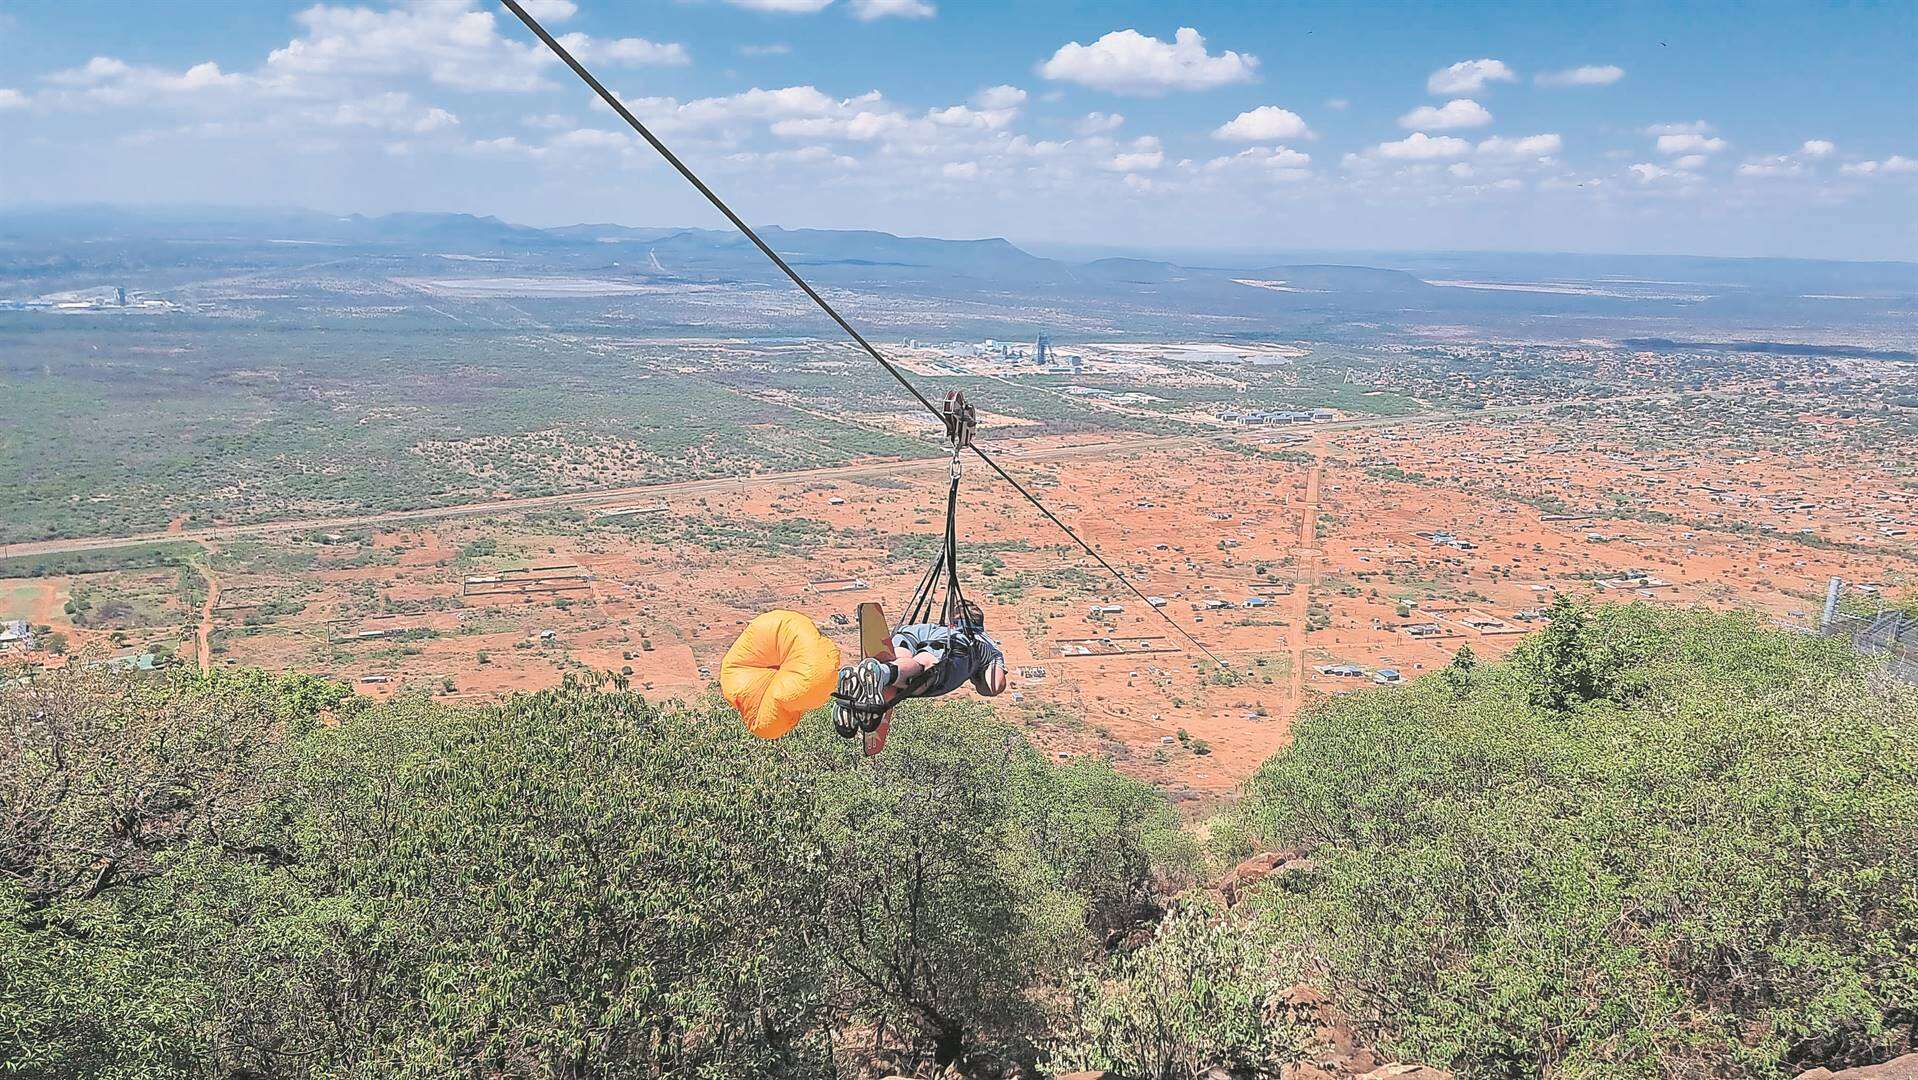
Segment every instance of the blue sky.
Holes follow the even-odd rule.
[[[752,221],[1147,249],[1474,249],[1918,259],[1918,4],[1117,3],[971,0],[536,0],[530,7]],[[335,212],[460,209],[530,223],[715,224],[715,218],[499,7],[449,0],[402,3],[0,1],[0,204],[93,201],[309,206]]]

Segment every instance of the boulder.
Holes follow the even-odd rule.
[[[1295,851],[1259,853],[1241,862],[1221,880],[1217,888],[1228,907],[1238,904],[1250,887],[1270,877],[1287,873],[1311,871],[1314,865],[1312,860]]]
[[[1918,1053],[1911,1053],[1880,1064],[1843,1069],[1835,1072],[1826,1068],[1818,1068],[1799,1074],[1797,1080],[1918,1080]]]

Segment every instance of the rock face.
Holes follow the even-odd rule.
[[[1333,1005],[1324,993],[1309,985],[1299,984],[1287,989],[1281,997],[1281,1008],[1286,1018],[1313,1031],[1313,1043],[1305,1060],[1287,1066],[1281,1071],[1280,1080],[1454,1080],[1449,1072],[1424,1066],[1383,1062],[1374,1049],[1360,1045],[1347,1017]]]
[[[1918,1080],[1918,1053],[1911,1053],[1877,1065],[1849,1068],[1835,1072],[1826,1068],[1818,1068],[1800,1074],[1797,1080]]]
[[[1308,872],[1314,867],[1311,860],[1294,851],[1260,853],[1241,862],[1219,882],[1217,889],[1229,908],[1242,900],[1250,887],[1270,877],[1295,872]]]

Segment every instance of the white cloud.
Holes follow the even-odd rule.
[[[385,131],[423,134],[458,126],[458,117],[443,108],[419,105],[407,93],[394,91],[306,110],[302,114],[303,118],[313,123],[344,127],[362,127]]]
[[[1213,138],[1243,142],[1263,142],[1312,136],[1305,121],[1295,113],[1275,105],[1266,105],[1241,113],[1237,117],[1214,130]]]
[[[1155,170],[1164,164],[1164,155],[1162,151],[1153,150],[1140,152],[1122,153],[1114,156],[1107,167],[1115,172],[1130,173]]]
[[[1427,81],[1428,92],[1435,94],[1459,94],[1480,92],[1489,82],[1516,82],[1516,74],[1502,61],[1487,58],[1459,62],[1431,74]]]
[[[532,146],[522,142],[513,135],[485,140],[476,140],[466,144],[465,150],[473,153],[488,156],[538,158],[547,152],[543,147]]]
[[[739,45],[736,50],[743,56],[753,57],[776,55],[789,55],[792,51],[791,45],[783,43],[771,43],[763,45]]]
[[[1373,149],[1377,155],[1390,159],[1409,160],[1428,160],[1461,157],[1471,150],[1471,144],[1461,139],[1448,136],[1429,136],[1422,132],[1416,132],[1401,140],[1382,143]]]
[[[1450,175],[1459,178],[1470,178],[1475,175],[1475,169],[1469,164],[1461,162],[1452,164],[1447,170]]]
[[[773,134],[786,138],[805,139],[825,138],[858,141],[871,141],[904,130],[909,122],[898,113],[862,110],[848,115],[812,117],[780,120],[773,123],[770,128]]]
[[[1681,170],[1694,171],[1703,167],[1709,161],[1705,154],[1690,154],[1677,158],[1673,163],[1674,167]]]
[[[941,169],[942,175],[950,179],[974,179],[980,174],[979,165],[975,162],[954,162],[943,165]]]
[[[27,106],[28,100],[26,96],[17,89],[7,88],[0,88],[0,111],[23,108]]]
[[[492,10],[471,10],[459,3],[426,3],[385,10],[317,4],[294,15],[305,34],[269,54],[262,79],[282,89],[297,89],[288,84],[299,77],[422,74],[435,83],[464,90],[529,91],[548,86],[540,71],[556,61],[538,41],[521,42],[501,35]]]
[[[543,23],[553,23],[565,21],[577,13],[577,5],[571,0],[523,0],[523,7],[536,19]]]
[[[568,33],[557,38],[561,45],[583,62],[642,65],[683,66],[691,62],[685,46],[675,43],[656,43],[643,38],[593,39],[582,33]]]
[[[1038,68],[1044,78],[1119,93],[1156,95],[1175,90],[1200,90],[1254,79],[1258,58],[1228,50],[1214,55],[1206,50],[1204,39],[1195,28],[1179,27],[1171,43],[1128,29],[1108,33],[1089,46],[1070,41]]]
[[[1493,118],[1489,111],[1472,99],[1454,99],[1439,107],[1421,106],[1400,117],[1398,121],[1401,126],[1413,130],[1444,130],[1484,126],[1491,123]]]
[[[557,135],[548,145],[562,149],[629,150],[635,146],[635,137],[628,133],[589,128],[580,128]]]
[[[1712,125],[1704,121],[1700,121],[1654,124],[1643,129],[1646,134],[1655,136],[1676,135],[1704,135],[1710,133],[1713,129]]]
[[[166,69],[133,66],[112,57],[94,57],[85,65],[52,73],[44,79],[57,87],[71,88],[70,94],[59,95],[86,102],[147,105],[159,103],[163,100],[197,96],[212,92],[237,90],[251,82],[247,77],[222,71],[216,62],[203,62],[176,74]]]
[[[1661,154],[1672,155],[1711,154],[1723,149],[1727,144],[1724,139],[1695,133],[1660,134],[1656,140],[1656,148]]]
[[[1804,172],[1804,165],[1788,155],[1780,155],[1775,157],[1745,162],[1739,165],[1736,171],[1738,175],[1748,177],[1773,178],[1799,175]]]
[[[926,0],[849,0],[854,18],[867,21],[888,17],[915,18],[930,18],[936,14],[936,7]]]
[[[1679,175],[1676,171],[1651,163],[1639,163],[1630,166],[1630,171],[1640,183],[1650,183]]]
[[[1115,130],[1124,124],[1126,118],[1121,114],[1094,111],[1085,115],[1074,128],[1079,135],[1092,135],[1110,132]]]
[[[1834,143],[1827,140],[1814,139],[1805,141],[1801,146],[1800,153],[1807,157],[1820,158],[1828,156],[1834,152],[1836,148]]]
[[[1869,160],[1841,165],[1841,172],[1850,175],[1872,175],[1881,173],[1890,174],[1918,172],[1918,161],[1898,155],[1893,155],[1881,161]]]
[[[1538,85],[1564,87],[1589,86],[1605,86],[1618,82],[1625,74],[1624,69],[1615,65],[1587,65],[1538,75],[1534,80]]]
[[[1481,141],[1476,148],[1478,153],[1485,156],[1520,158],[1546,157],[1558,153],[1562,147],[1562,137],[1555,133],[1545,133],[1517,138],[1494,136]]]
[[[1918,172],[1918,161],[1898,155],[1892,155],[1883,161],[1881,167],[1884,172],[1891,173],[1907,173]]]
[[[723,138],[729,129],[747,123],[807,118],[847,117],[878,105],[882,101],[876,91],[850,99],[836,99],[808,84],[769,90],[756,87],[733,95],[695,99],[684,103],[670,97],[628,99],[628,106],[657,130],[691,133]]]
[[[965,127],[990,130],[1000,130],[1011,124],[1018,116],[1018,109],[974,109],[960,104],[942,109],[928,110],[927,119],[936,124],[951,127]]]
[[[834,0],[725,0],[735,6],[756,11],[795,14],[809,14],[819,12],[831,4]]]
[[[1025,90],[1011,85],[1003,84],[986,88],[973,95],[970,100],[972,104],[984,109],[1013,109],[1023,104],[1029,96]]]
[[[1326,108],[1335,111],[1344,111],[1349,108],[1350,104],[1349,100],[1341,98],[1328,99],[1324,104]]]
[[[1312,159],[1310,155],[1284,146],[1269,147],[1252,147],[1231,155],[1214,158],[1204,163],[1202,170],[1211,174],[1252,169],[1258,175],[1280,180],[1298,180],[1310,175],[1308,167]]]

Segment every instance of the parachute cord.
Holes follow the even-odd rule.
[[[943,413],[906,376],[842,316],[700,178],[530,14],[517,0],[500,1],[543,43],[726,218],[928,412],[943,419]],[[976,444],[972,444],[973,453],[1036,508],[1153,612],[1214,662],[1224,667],[1224,662],[1148,598],[1108,562],[1098,552]]]

